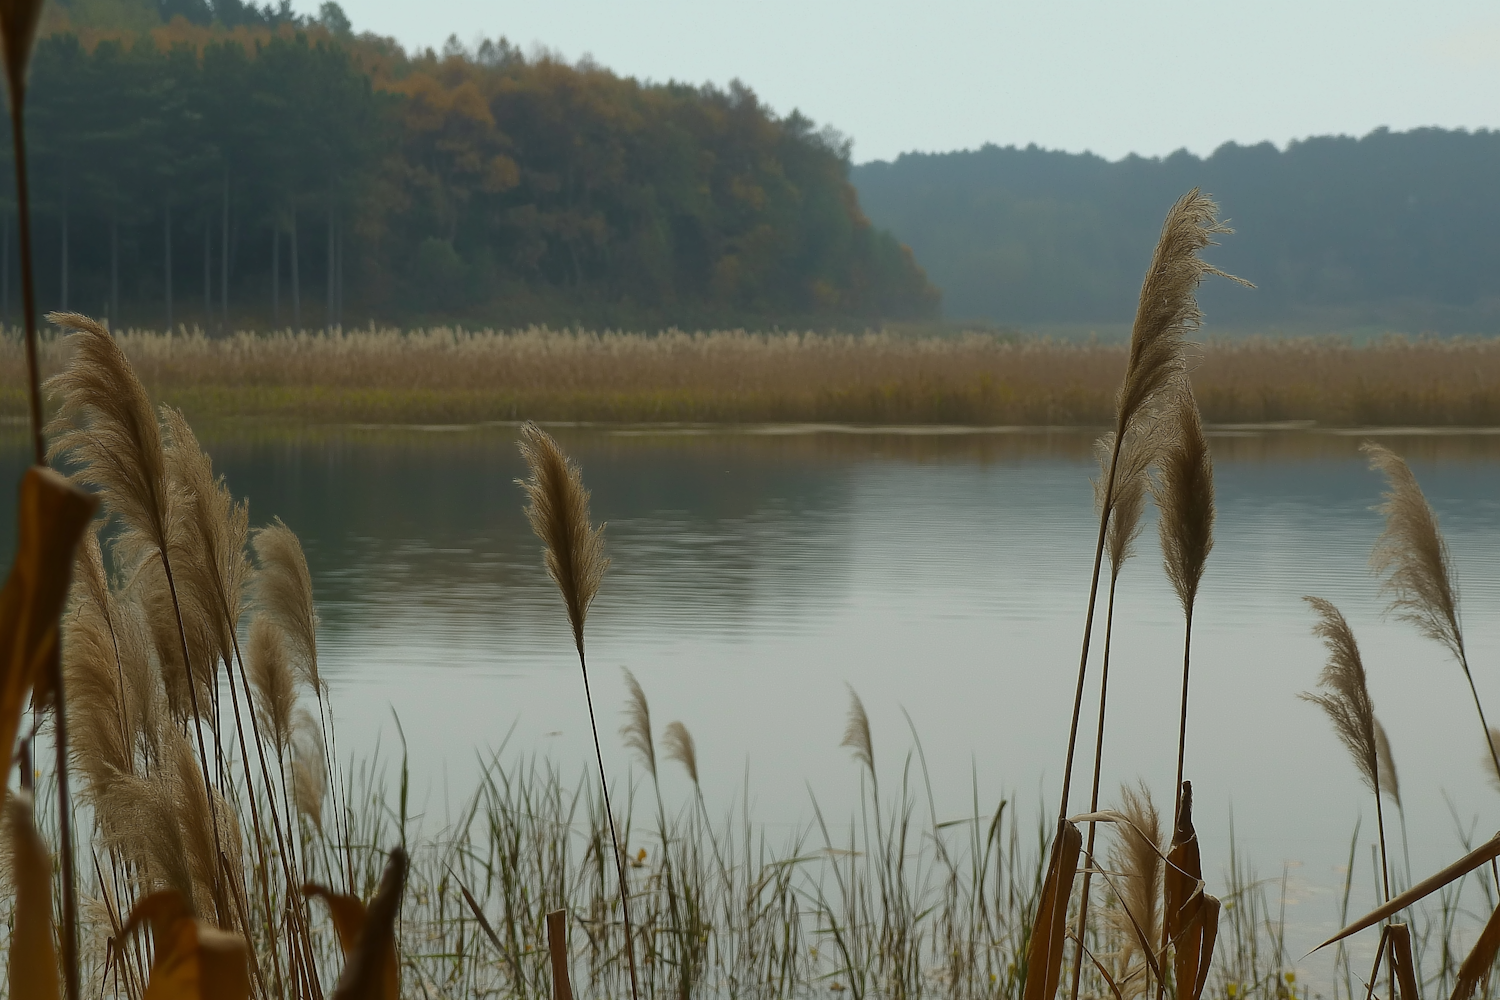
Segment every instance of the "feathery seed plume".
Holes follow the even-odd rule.
[[[849,688],[851,700],[847,724],[840,746],[851,749],[856,760],[864,764],[873,778],[875,774],[873,758],[873,745],[869,721],[861,700],[851,685]]]
[[[1185,611],[1191,613],[1208,556],[1213,546],[1213,526],[1215,512],[1212,458],[1203,432],[1196,401],[1184,385],[1175,398],[1168,425],[1170,435],[1157,456],[1158,480],[1151,489],[1159,511],[1159,528],[1166,572]]]
[[[1122,995],[1128,998],[1145,992],[1148,985],[1145,962],[1133,970],[1134,958],[1142,952],[1136,928],[1151,942],[1161,937],[1162,895],[1165,846],[1159,813],[1145,785],[1141,784],[1138,790],[1122,785],[1120,811],[1129,822],[1115,825],[1115,837],[1109,852],[1109,866],[1117,875],[1113,883],[1118,888],[1120,908],[1106,909],[1106,919],[1122,941],[1118,962]]]
[[[1117,399],[1117,429],[1127,429],[1137,413],[1149,405],[1153,399],[1183,376],[1185,338],[1199,329],[1203,318],[1195,297],[1198,285],[1211,274],[1249,286],[1246,282],[1205,263],[1197,254],[1215,243],[1213,236],[1233,231],[1217,219],[1218,206],[1195,188],[1178,200],[1167,215],[1148,271],[1142,285],[1132,332],[1129,362]]]
[[[625,712],[626,721],[620,730],[626,746],[639,754],[653,779],[657,776],[655,749],[652,736],[649,706],[643,690],[629,668],[622,668],[628,691]]]
[[[662,737],[663,751],[666,759],[678,762],[686,769],[690,778],[695,785],[699,783],[697,759],[694,738],[681,721],[672,721],[666,728]]]
[[[327,765],[323,754],[321,732],[318,723],[306,709],[298,709],[293,723],[292,758],[293,795],[297,809],[312,822],[315,827],[321,830],[322,810],[327,791]]]
[[[1116,471],[1112,500],[1112,513],[1108,524],[1106,546],[1113,574],[1118,575],[1124,563],[1134,552],[1134,544],[1143,527],[1142,518],[1150,482],[1149,472],[1157,457],[1157,436],[1156,421],[1137,422],[1127,433],[1119,455],[1119,466]],[[1108,432],[1095,443],[1095,452],[1100,468],[1099,478],[1093,481],[1096,511],[1102,515],[1114,446],[1115,432]]]
[[[1330,659],[1317,679],[1321,693],[1302,692],[1299,697],[1320,706],[1328,716],[1337,736],[1350,752],[1362,780],[1371,791],[1375,791],[1386,769],[1382,768],[1376,720],[1357,643],[1345,618],[1332,603],[1324,599],[1310,596],[1304,598],[1319,616],[1312,631],[1324,641]],[[1394,790],[1380,787],[1381,792]]]
[[[272,524],[254,532],[253,543],[259,565],[255,588],[258,606],[276,621],[290,643],[296,667],[314,692],[322,692],[317,661],[317,629],[319,621],[313,600],[313,588],[305,555],[297,535],[277,517]]]
[[[1384,474],[1388,484],[1383,503],[1376,508],[1386,519],[1385,529],[1372,550],[1370,562],[1373,573],[1384,578],[1381,593],[1391,595],[1389,610],[1415,625],[1427,637],[1442,643],[1459,660],[1465,659],[1456,588],[1454,584],[1449,550],[1439,529],[1437,519],[1406,461],[1389,449],[1369,441],[1361,447],[1369,458],[1371,468]]]
[[[283,631],[263,612],[256,615],[251,624],[246,653],[248,674],[259,695],[257,707],[264,735],[280,753],[289,748],[292,732],[292,716],[296,695],[293,675],[289,664]]]
[[[1385,728],[1377,716],[1374,720],[1375,739],[1378,762],[1378,772],[1381,791],[1392,799],[1399,809],[1402,807],[1399,780],[1393,755]]]
[[[530,500],[526,512],[531,527],[545,545],[547,571],[558,587],[565,602],[576,645],[582,649],[584,620],[590,605],[596,595],[609,561],[604,555],[603,526],[593,527],[590,517],[589,492],[584,488],[579,467],[567,458],[553,438],[531,422],[522,427],[520,449],[532,476],[521,484]]]
[[[171,535],[171,558],[181,587],[198,591],[203,602],[215,608],[214,624],[219,634],[217,644],[221,657],[233,648],[233,628],[243,613],[245,585],[250,573],[245,551],[248,528],[248,505],[234,500],[220,476],[215,476],[210,457],[205,453],[182,413],[173,407],[160,408],[167,435],[165,457],[168,479],[181,504],[182,513]]]
[[[170,523],[177,505],[169,487],[160,430],[148,396],[122,351],[102,326],[82,315],[55,313],[48,317],[56,326],[73,331],[65,340],[72,349],[67,365],[45,383],[48,391],[60,398],[60,409],[49,427],[51,458],[65,457],[80,466],[75,479],[97,490],[103,503],[128,526],[138,530],[149,545],[160,550],[167,549]]]

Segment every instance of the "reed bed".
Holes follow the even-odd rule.
[[[648,335],[534,329],[500,332],[440,328],[408,331],[374,329],[333,333],[241,333],[223,338],[129,330],[116,337],[150,393],[197,419],[227,416],[278,417],[312,422],[463,423],[503,420],[741,423],[776,422],[1062,426],[1113,426],[1116,389],[1130,349],[1124,344],[1055,341],[975,333],[926,337],[874,332],[846,335],[726,331]],[[1500,340],[1392,337],[1361,345],[1339,338],[1210,340],[1187,354],[1193,390],[1208,424],[1311,422],[1331,426],[1500,426]],[[0,412],[17,418],[27,412],[21,340],[12,334],[0,340]],[[65,354],[57,340],[44,338],[40,350],[44,374],[59,369]]]

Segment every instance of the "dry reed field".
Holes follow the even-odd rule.
[[[196,419],[232,416],[270,417],[312,422],[463,423],[499,420],[726,423],[803,422],[1107,427],[1112,421],[1115,390],[1129,347],[974,334],[922,337],[880,333],[837,335],[727,331],[652,335],[555,331],[371,330],[330,333],[241,333],[224,338],[127,330],[116,337],[150,393]],[[1192,351],[1192,383],[1204,420],[1214,425],[1310,421],[1329,426],[1500,426],[1500,341],[1489,339],[1413,339],[1393,337],[1360,346],[1336,338],[1214,340]],[[23,343],[13,332],[0,341],[0,409],[14,417],[25,413]],[[57,371],[65,352],[55,338],[41,344],[43,372]]]
[[[1490,357],[1484,344],[1387,344],[1371,349],[1253,344],[1190,355],[1200,281],[1224,277],[1198,256],[1222,229],[1215,204],[1194,190],[1172,207],[1147,275],[1128,348],[862,338],[396,334],[202,340],[114,334],[82,315],[59,315],[24,394],[37,461],[22,480],[17,561],[0,599],[0,762],[20,780],[6,790],[4,928],[9,997],[116,996],[154,1000],[446,997],[850,997],[1136,1000],[1312,1000],[1286,950],[1275,892],[1232,850],[1228,872],[1204,872],[1193,820],[1189,730],[1197,595],[1215,543],[1214,466],[1199,396],[1240,400],[1222,386],[1272,378],[1281,364],[1347,388],[1381,371],[1419,381]],[[620,781],[626,761],[604,749],[590,683],[588,609],[610,577],[605,529],[593,521],[584,470],[535,422],[522,425],[518,442],[530,473],[518,490],[569,627],[596,755],[576,779],[536,755],[495,753],[473,795],[441,823],[413,816],[406,759],[393,782],[381,761],[340,759],[334,694],[319,673],[317,595],[296,533],[232,496],[171,393],[191,380],[209,385],[197,399],[318,398],[329,383],[394,400],[411,380],[453,377],[478,401],[498,399],[486,378],[563,387],[553,403],[616,398],[619,420],[665,383],[687,399],[711,375],[730,400],[781,401],[773,419],[809,419],[820,399],[864,400],[866,419],[950,419],[942,391],[881,394],[884,378],[918,387],[984,377],[985,366],[1012,374],[983,390],[1046,422],[1063,422],[1057,399],[1073,392],[1072,419],[1112,427],[1095,441],[1098,531],[1071,716],[1056,820],[1033,821],[1008,801],[979,802],[960,820],[938,820],[919,742],[899,756],[875,740],[862,702],[852,690],[840,744],[861,767],[855,815],[826,817],[815,800],[806,826],[775,839],[752,816],[749,793],[724,817],[707,810],[690,729],[653,719],[647,694],[628,674],[623,739],[640,782]],[[1376,805],[1382,906],[1353,920],[1328,942],[1334,997],[1488,996],[1500,942],[1500,835],[1411,886],[1390,859],[1390,805],[1404,827],[1397,766],[1370,697],[1356,636],[1334,604],[1309,595],[1309,623],[1329,655],[1307,698],[1323,709]],[[1160,707],[1159,731],[1178,746],[1173,788],[1102,788],[1110,689],[1132,681],[1110,675],[1120,568],[1140,551],[1149,506],[1156,506],[1161,559],[1182,621],[1182,696]],[[1373,441],[1362,447],[1386,482],[1384,532],[1370,556],[1393,615],[1412,624],[1467,680],[1475,715],[1500,778],[1500,730],[1491,730],[1468,662],[1458,585],[1437,519],[1403,457]],[[656,778],[664,767],[682,768],[695,790],[686,801],[666,802]],[[1379,925],[1372,965],[1355,964],[1349,941]],[[865,388],[820,398],[832,371]],[[630,419],[709,419],[664,407]],[[1025,405],[1019,385],[1042,386]]]

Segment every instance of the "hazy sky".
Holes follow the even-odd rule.
[[[1312,134],[1362,134],[1383,124],[1399,130],[1424,125],[1477,128],[1500,126],[1500,6],[1492,0],[1254,0],[1152,0],[991,2],[862,0],[559,0],[506,4],[483,0],[341,0],[356,28],[393,36],[408,46],[440,46],[450,33],[466,43],[502,34],[526,50],[541,44],[573,61],[585,55],[618,72],[650,80],[725,83],[738,77],[782,114],[794,108],[853,137],[855,161],[888,158],[904,151],[971,148],[989,142],[1092,151],[1114,159],[1132,151],[1152,156],[1183,148],[1205,154],[1226,140],[1284,142]],[[298,0],[299,8],[313,9],[317,0]]]

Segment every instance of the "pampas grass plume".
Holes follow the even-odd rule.
[[[1215,507],[1212,458],[1204,435],[1196,402],[1185,385],[1176,396],[1168,416],[1167,437],[1157,458],[1158,479],[1152,490],[1160,515],[1158,524],[1167,575],[1185,611],[1190,615],[1213,542]]]
[[[652,736],[649,705],[643,690],[632,672],[626,668],[622,668],[627,688],[627,698],[625,712],[626,720],[620,731],[627,747],[638,753],[653,779],[657,776],[656,754]]]
[[[258,607],[278,624],[291,646],[296,667],[315,692],[322,693],[317,660],[317,630],[319,622],[314,603],[311,577],[304,551],[296,534],[278,517],[272,524],[256,531],[252,543],[260,566],[254,582]]]
[[[662,736],[663,754],[666,759],[680,763],[685,769],[694,785],[699,785],[699,778],[695,742],[691,734],[681,721],[672,721],[666,728]]]
[[[604,555],[603,526],[593,527],[589,509],[590,493],[584,488],[579,467],[568,459],[552,437],[529,421],[522,429],[519,447],[530,469],[530,479],[520,482],[529,500],[526,515],[533,530],[545,546],[547,571],[558,587],[565,602],[576,645],[582,650],[584,621],[610,561]]]
[[[1387,791],[1381,785],[1382,768],[1376,720],[1372,701],[1368,692],[1365,672],[1355,637],[1345,618],[1333,604],[1325,599],[1310,596],[1304,598],[1319,617],[1312,630],[1324,643],[1328,651],[1328,661],[1318,678],[1319,693],[1303,692],[1298,697],[1322,707],[1332,724],[1335,734],[1348,750],[1364,783],[1372,791]]]
[[[282,631],[265,613],[259,613],[252,621],[249,632],[247,652],[247,672],[259,695],[257,709],[260,713],[262,728],[278,751],[283,752],[289,747],[292,733],[292,716],[296,698],[294,680]]]
[[[1134,545],[1142,529],[1146,497],[1150,484],[1149,472],[1156,460],[1158,443],[1155,421],[1145,423],[1138,422],[1127,434],[1120,450],[1111,502],[1112,510],[1107,529],[1106,548],[1111,564],[1112,573],[1117,576],[1123,564],[1134,552]],[[1103,514],[1111,461],[1114,454],[1115,432],[1109,432],[1095,443],[1095,454],[1100,466],[1099,476],[1094,482],[1096,512]]]
[[[851,685],[849,689],[851,701],[847,723],[840,746],[851,749],[856,760],[864,764],[873,778],[875,774],[872,737],[869,721],[861,700]]]

